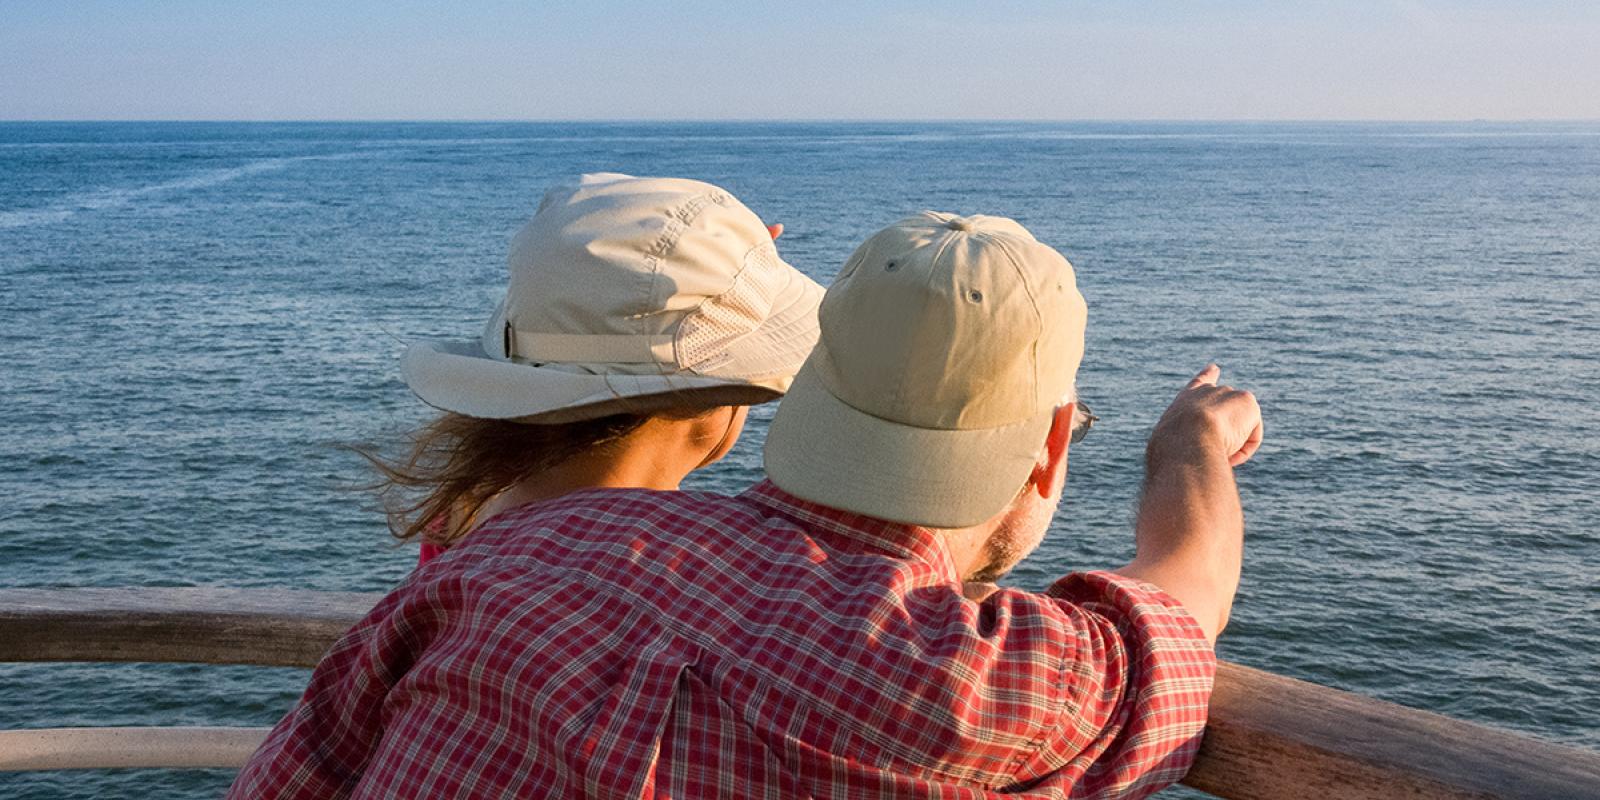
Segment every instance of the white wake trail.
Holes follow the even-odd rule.
[[[0,212],[0,229],[14,229],[61,222],[82,213],[124,206],[152,195],[205,188],[261,173],[279,170],[297,162],[313,160],[336,160],[363,155],[358,153],[332,155],[279,157],[258,160],[234,167],[203,170],[181,178],[133,188],[109,188],[73,194],[45,207]]]

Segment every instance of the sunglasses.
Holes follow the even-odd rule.
[[[1086,404],[1081,401],[1076,401],[1069,442],[1071,444],[1076,444],[1084,438],[1092,427],[1099,419]]]

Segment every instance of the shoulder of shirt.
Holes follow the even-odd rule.
[[[485,525],[491,527],[525,525],[547,519],[576,516],[585,517],[609,516],[621,521],[626,518],[645,518],[662,512],[690,516],[746,513],[763,518],[769,514],[764,507],[741,496],[729,496],[711,492],[625,488],[596,488],[576,491],[552,500],[529,504],[506,512]]]
[[[681,536],[696,530],[719,531],[754,529],[767,525],[775,513],[761,504],[741,497],[704,492],[606,488],[581,490],[550,500],[527,504],[495,515],[447,551],[446,555],[431,561],[418,571],[421,578],[427,573],[444,574],[442,570],[429,570],[434,564],[463,566],[477,559],[468,554],[484,557],[522,549],[530,539],[557,531],[569,536],[614,536],[628,534]]]

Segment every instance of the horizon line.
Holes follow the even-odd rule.
[[[1168,117],[1000,118],[920,118],[796,117],[780,118],[728,117],[500,118],[445,117],[433,118],[316,118],[151,118],[0,118],[0,124],[103,124],[124,123],[147,124],[547,124],[1083,124],[1168,123],[1309,124],[1459,124],[1600,123],[1600,117],[1450,118],[1292,118],[1242,117],[1190,118]]]

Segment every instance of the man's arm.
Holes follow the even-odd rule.
[[[1263,430],[1259,406],[1251,393],[1216,384],[1221,370],[1213,363],[1200,372],[1174,400],[1154,429],[1147,450],[1146,483],[1136,523],[1136,558],[1117,573],[1154,584],[1182,603],[1212,642],[1226,625],[1239,578],[1242,558],[1243,516],[1232,469],[1248,460],[1259,446]]]

